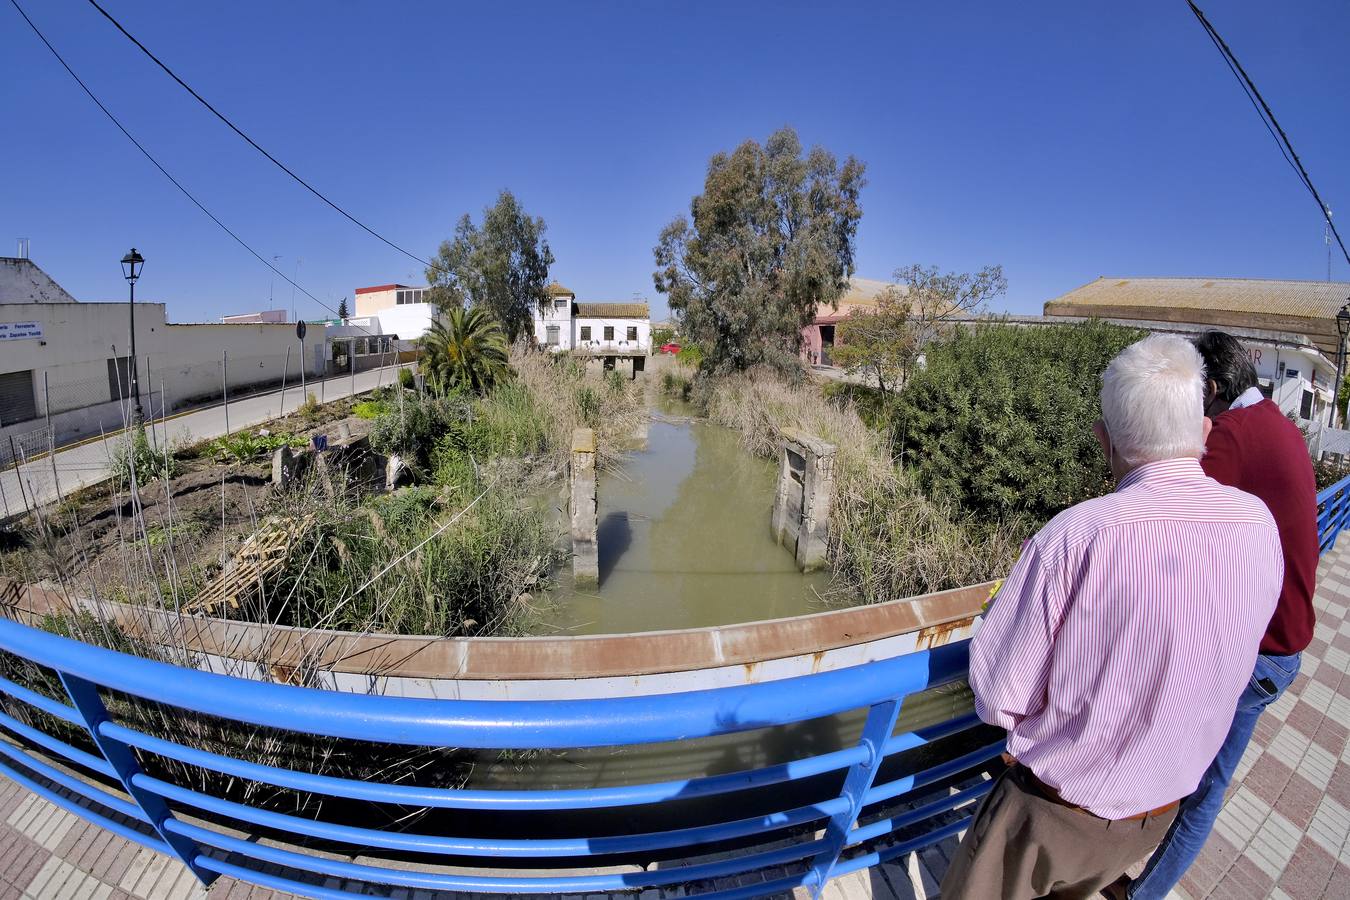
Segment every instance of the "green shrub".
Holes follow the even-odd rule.
[[[959,331],[946,341],[927,347],[926,363],[900,392],[893,419],[893,447],[905,466],[915,473],[928,496],[953,500],[967,511],[985,520],[1021,515],[1043,522],[1065,507],[1110,490],[1110,472],[1090,428],[1099,415],[1100,374],[1122,348],[1142,338],[1146,332],[1099,322],[1059,326],[1021,327],[1000,324]]]
[[[410,390],[415,388],[415,376],[412,370],[407,368],[400,368],[398,376],[399,384],[402,389]]]
[[[131,436],[124,435],[111,452],[110,470],[115,481],[122,485],[130,485],[133,473],[138,486],[161,478],[170,479],[178,472],[178,460],[172,447],[164,446],[157,448],[151,445],[144,428],[136,428]]]
[[[456,395],[439,397],[407,395],[401,404],[395,402],[376,417],[370,435],[371,446],[379,452],[386,454],[397,453],[419,465],[428,465],[433,447],[467,416],[467,400]]]
[[[682,346],[680,350],[676,355],[676,359],[682,364],[695,369],[699,368],[704,358],[704,351],[698,345],[690,343]]]
[[[234,434],[217,438],[211,445],[213,453],[218,459],[240,463],[248,462],[266,454],[270,454],[282,446],[289,446],[296,449],[305,447],[308,442],[304,436],[287,432],[267,433],[238,432]]]
[[[390,404],[382,400],[364,400],[355,404],[352,409],[352,415],[360,419],[372,420],[391,411]]]

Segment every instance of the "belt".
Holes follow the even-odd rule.
[[[1014,760],[1011,765],[1020,775],[1032,791],[1044,799],[1075,811],[1098,818],[1104,818],[1082,807],[1065,800],[1056,789],[1044,783],[1026,766]],[[1180,800],[1176,800],[1154,809],[1112,821],[1140,821],[1167,813],[1179,806]]]

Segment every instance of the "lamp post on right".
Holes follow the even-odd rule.
[[[129,284],[130,295],[129,302],[130,353],[129,364],[129,391],[132,404],[131,420],[133,426],[138,427],[143,423],[143,413],[140,401],[137,368],[134,315],[134,286],[140,275],[145,260],[141,254],[133,247],[121,261],[125,278]]]
[[[1343,419],[1340,415],[1339,396],[1344,375],[1344,367],[1347,337],[1350,333],[1350,297],[1336,315],[1336,322],[1339,335],[1336,381],[1333,390],[1333,424],[1344,425]]]

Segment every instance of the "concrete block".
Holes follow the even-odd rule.
[[[579,584],[599,584],[598,545],[598,508],[595,435],[592,429],[574,429],[572,444],[570,473],[571,489],[570,505],[574,580]]]
[[[837,448],[813,436],[794,429],[786,429],[783,433],[783,446],[780,455],[780,469],[771,518],[771,533],[776,541],[792,550],[798,566],[803,572],[818,569],[825,565],[834,479],[834,462]]]

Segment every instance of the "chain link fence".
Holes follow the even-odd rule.
[[[326,375],[315,374],[319,359],[301,361],[298,350],[281,354],[240,355],[222,350],[215,358],[174,365],[156,363],[154,356],[139,356],[134,370],[126,357],[26,373],[32,384],[0,393],[0,516],[8,518],[60,499],[73,490],[105,478],[118,443],[137,416],[145,425],[145,435],[153,447],[168,446],[172,437],[188,431],[194,439],[211,439],[250,423],[292,412],[310,396],[319,404],[386,385],[399,376],[391,367],[415,355],[395,342],[373,340],[332,342],[325,355]]]

